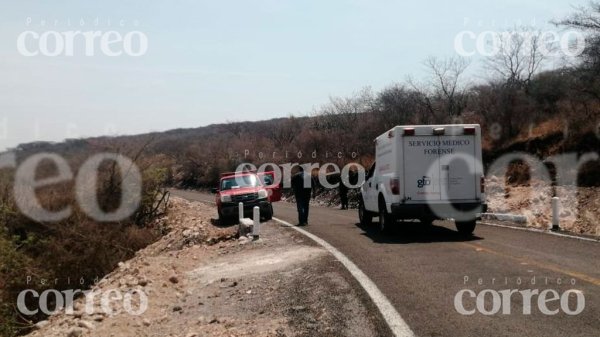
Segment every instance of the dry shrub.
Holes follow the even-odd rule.
[[[73,212],[69,218],[55,223],[42,223],[34,221],[19,213],[12,194],[12,173],[6,173],[0,177],[0,336],[12,336],[26,332],[30,329],[32,323],[45,318],[43,314],[27,317],[20,315],[16,309],[17,295],[25,289],[34,289],[39,293],[49,288],[58,290],[75,289],[85,289],[114,269],[119,262],[133,257],[136,251],[157,240],[161,235],[160,229],[148,225],[167,210],[168,194],[163,188],[167,175],[165,169],[147,157],[140,169],[143,177],[142,198],[140,206],[131,217],[120,222],[100,223],[89,218],[76,206],[72,183],[49,186],[36,191],[40,203],[50,210],[59,210],[71,205]],[[108,210],[115,208],[119,201],[120,177],[108,162],[99,173],[97,196],[102,208]],[[52,176],[54,168],[42,164],[38,169],[36,177]],[[35,309],[38,301],[28,304],[29,309]],[[71,158],[74,166],[82,161]],[[33,281],[27,283],[28,275]],[[51,281],[42,284],[42,279]]]

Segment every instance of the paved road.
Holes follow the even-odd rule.
[[[424,228],[417,223],[399,223],[397,229],[388,235],[379,235],[375,228],[362,228],[358,223],[356,211],[312,206],[310,210],[309,226],[303,228],[333,245],[362,269],[388,298],[417,336],[600,336],[600,243],[564,238],[533,232],[479,225],[473,238],[465,239],[455,233],[452,223],[439,221],[429,228]],[[547,309],[560,311],[555,315],[543,314],[538,302],[540,295],[531,296],[531,314],[522,313],[528,302],[520,291],[505,297],[507,303],[502,303],[502,290],[522,290],[546,291]],[[456,293],[467,288],[484,299],[482,310],[477,310],[476,299],[465,294],[463,302],[466,311],[476,311],[469,315],[458,313],[455,304]],[[280,202],[275,205],[275,216],[291,223],[296,223],[295,204]],[[195,192],[175,191],[175,194],[192,200],[213,202],[214,196]],[[553,290],[570,303],[568,310],[577,311],[576,304],[585,305],[579,314],[569,315],[561,308],[560,299],[552,300]],[[481,313],[495,310],[493,298],[496,294],[500,312],[488,315]],[[586,303],[578,302],[578,296],[583,297]],[[510,312],[503,315],[503,309]]]

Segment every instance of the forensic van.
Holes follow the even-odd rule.
[[[478,214],[486,211],[481,142],[481,127],[477,124],[457,124],[455,125],[418,125],[396,126],[375,139],[376,159],[367,173],[360,190],[359,217],[362,225],[370,225],[374,216],[379,216],[378,226],[380,231],[385,232],[400,219],[417,219],[429,226],[435,219],[454,219],[458,231],[463,234],[470,234],[474,231]]]

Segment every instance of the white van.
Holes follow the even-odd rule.
[[[475,227],[478,214],[486,211],[481,143],[481,130],[479,124],[457,124],[455,125],[419,125],[397,126],[376,138],[376,160],[368,172],[364,183],[361,187],[361,197],[359,207],[359,216],[362,225],[371,225],[373,216],[379,216],[379,230],[386,231],[397,219],[417,219],[426,224],[430,224],[436,219],[454,218],[458,232],[471,235]]]

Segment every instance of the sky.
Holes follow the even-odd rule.
[[[376,91],[412,76],[420,79],[427,73],[422,61],[429,56],[448,57],[456,55],[455,41],[456,35],[465,30],[479,34],[485,31],[501,31],[515,26],[528,25],[541,30],[561,31],[547,22],[566,16],[588,0],[506,0],[499,2],[486,2],[478,0],[446,1],[347,0],[159,1],[155,0],[135,1],[14,1],[2,0],[0,12],[0,151],[24,142],[51,141],[92,136],[133,134],[179,128],[189,128],[230,121],[259,120],[285,116],[309,114],[333,96],[347,96],[367,86]],[[94,51],[86,55],[87,40],[80,35],[72,39],[73,56],[67,55],[68,33],[80,31],[100,34],[90,44]],[[120,56],[110,56],[101,48],[102,40],[116,39],[114,31],[122,38],[131,32],[130,47],[120,40],[112,43],[109,52],[122,51]],[[481,78],[481,70],[477,64],[479,56],[474,54],[469,76]],[[140,56],[129,55],[142,50],[140,32],[146,39],[147,47]],[[56,36],[63,42],[62,49],[58,48]],[[19,38],[25,40],[23,49],[19,48]]]

